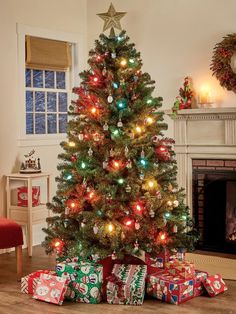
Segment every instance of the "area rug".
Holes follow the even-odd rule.
[[[235,280],[236,280],[236,259],[233,259],[215,256],[198,254],[191,253],[187,253],[186,255],[186,259],[195,263],[196,269],[203,270],[207,271],[210,275],[220,273],[224,279]]]

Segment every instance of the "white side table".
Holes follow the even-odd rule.
[[[32,233],[33,225],[45,222],[46,218],[50,216],[50,211],[46,207],[46,203],[50,201],[51,187],[51,175],[48,173],[41,172],[43,173],[28,174],[14,173],[6,176],[7,209],[7,217],[15,221],[26,228],[26,236],[28,251],[28,255],[32,257],[32,241],[33,237]],[[26,186],[27,186],[28,206],[18,206],[12,204],[12,195],[11,190],[14,182],[15,186],[20,184]],[[32,192],[33,180],[40,180],[40,184],[46,184],[46,202],[40,203],[37,207],[32,205]]]

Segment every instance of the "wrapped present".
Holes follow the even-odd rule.
[[[207,277],[205,281],[203,282],[205,289],[206,287],[207,292],[211,297],[216,296],[216,295],[225,291],[228,289],[220,274],[218,274],[211,276]]]
[[[108,277],[107,288],[107,302],[110,304],[124,304],[141,305],[143,302],[145,290],[145,281],[147,270],[147,265],[135,265],[115,264],[113,268],[111,276]]]
[[[147,277],[147,294],[163,301],[174,304],[179,304],[184,302],[194,297],[194,279],[184,279],[180,277],[173,276],[167,273],[159,274],[152,274]]]
[[[186,261],[173,260],[166,263],[165,268],[166,270],[170,275],[177,276],[184,278],[193,278],[195,274],[195,268],[194,263],[187,261]]]
[[[55,271],[45,270],[39,270],[37,271],[32,273],[26,276],[21,278],[21,292],[24,293],[29,294],[33,294],[35,290],[35,288],[39,280],[41,274],[47,274],[56,275],[56,273]]]
[[[26,186],[22,186],[17,188],[17,204],[18,206],[22,206],[27,207],[28,205],[28,189]],[[32,186],[32,206],[38,206],[40,203],[40,186]]]
[[[161,252],[155,257],[154,258],[149,255],[149,254],[145,252],[145,261],[147,265],[158,268],[164,268],[166,263],[170,260],[171,255],[169,251],[168,250],[164,250]]]
[[[205,290],[203,283],[206,279],[208,277],[208,273],[204,271],[196,270],[195,273],[194,280],[195,278],[194,287],[194,295],[195,297],[199,296],[203,294]]]
[[[67,288],[67,286],[69,279],[49,274],[41,274],[38,283],[37,283],[33,297],[35,299],[55,304],[62,305],[65,295]]]
[[[71,262],[67,263],[65,262],[57,264],[56,269],[57,274],[62,277],[69,279],[68,289],[66,295],[67,298],[74,301],[79,302],[91,303],[95,304],[101,302],[101,293],[103,274],[103,270],[102,266],[98,264],[78,261],[79,262]]]

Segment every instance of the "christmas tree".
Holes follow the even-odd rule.
[[[85,258],[95,255],[102,257],[111,255],[121,257],[125,254],[139,254],[144,251],[154,256],[163,249],[192,248],[196,239],[189,210],[184,204],[184,191],[178,188],[176,181],[177,168],[173,148],[174,141],[164,136],[167,125],[163,121],[164,112],[160,111],[162,97],[153,97],[154,83],[149,74],[142,72],[142,60],[133,43],[130,43],[125,31],[121,30],[120,19],[126,13],[116,12],[111,3],[108,13],[98,14],[105,21],[104,30],[111,28],[110,35],[101,34],[94,47],[89,53],[89,69],[80,74],[82,84],[73,90],[77,97],[70,107],[71,119],[68,123],[67,140],[61,143],[64,152],[59,155],[60,162],[58,168],[60,175],[57,179],[58,187],[56,195],[48,206],[55,215],[47,219],[48,228],[44,230],[47,234],[43,244],[48,254],[56,249],[58,255],[79,255]],[[113,27],[120,29],[120,33],[116,36]]]

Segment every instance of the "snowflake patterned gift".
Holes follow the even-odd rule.
[[[39,280],[41,274],[45,273],[46,274],[56,275],[56,273],[55,271],[45,270],[39,270],[21,278],[21,292],[24,293],[29,294],[33,294],[35,290],[35,288]]]
[[[103,273],[103,267],[100,265],[90,262],[92,263],[86,262],[78,261],[76,262],[68,262],[70,263],[63,262],[56,265],[56,271],[58,275],[65,278],[69,278],[69,282],[68,289],[66,295],[67,298],[74,301],[79,302],[91,303],[95,304],[101,302],[101,292]]]
[[[147,272],[147,265],[133,265],[115,264],[112,271],[112,276],[108,277],[107,290],[107,302],[111,304],[124,304],[141,305],[143,302],[145,290],[145,280]]]
[[[203,283],[209,295],[210,296],[212,297],[227,290],[228,289],[220,274],[218,274],[211,276],[207,277],[205,281]]]
[[[195,281],[194,278],[190,279],[184,279],[181,277],[177,277],[167,274],[169,273],[162,274],[158,273],[156,274],[152,274],[147,277],[147,294],[163,301],[174,304],[179,304],[184,302],[194,297],[194,285]]]
[[[67,288],[68,280],[69,282],[68,278],[64,278],[48,274],[41,274],[34,293],[33,298],[39,300],[55,304],[62,305],[65,295]]]
[[[171,275],[175,276],[179,276],[183,278],[193,278],[195,274],[195,268],[194,263],[187,261],[172,260],[172,261],[167,262],[165,266],[166,267],[166,271]]]

